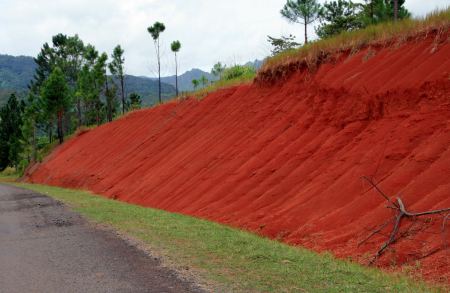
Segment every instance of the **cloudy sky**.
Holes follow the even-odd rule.
[[[262,59],[270,53],[270,47],[267,42],[267,35],[279,36],[291,33],[302,39],[303,31],[300,25],[290,24],[280,16],[279,12],[286,0],[107,0],[0,0],[0,54],[35,56],[44,42],[50,42],[53,35],[61,32],[69,35],[78,34],[86,42],[92,43],[100,50],[109,54],[117,43],[124,47],[127,73],[138,75],[155,76],[154,46],[146,28],[157,20],[166,23],[166,31],[162,34],[164,75],[173,74],[173,57],[169,48],[170,41],[180,40],[182,44],[180,55],[180,70],[185,71],[194,67],[209,70],[215,62],[220,61],[227,63],[243,63],[257,58]],[[437,8],[448,7],[450,0],[406,0],[406,6],[417,18]]]

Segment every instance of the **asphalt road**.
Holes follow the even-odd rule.
[[[115,233],[96,228],[58,202],[46,196],[30,191],[0,184],[0,292],[139,292],[201,292],[194,284],[180,279],[175,272],[161,266],[158,260],[153,258],[117,236]]]

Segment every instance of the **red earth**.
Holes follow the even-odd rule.
[[[200,100],[190,98],[131,113],[123,118],[78,135],[57,148],[43,163],[33,166],[26,179],[31,182],[89,190],[107,197],[141,205],[199,217],[242,228],[295,245],[300,245],[319,251],[331,251],[337,256],[367,264],[386,238],[392,225],[362,245],[357,245],[377,226],[392,218],[394,212],[386,208],[386,201],[361,180],[361,176],[372,176],[389,196],[400,195],[410,212],[450,207],[450,44],[448,35],[438,37],[434,34],[401,43],[366,48],[352,54],[340,54],[335,61],[323,64],[313,73],[302,71],[292,73],[288,79],[269,85],[256,83],[219,90]],[[442,217],[437,216],[402,222],[401,237],[375,264],[388,269],[394,264],[404,268],[412,267],[427,279],[448,283],[450,279],[449,259],[450,253],[443,244],[450,234],[441,233]]]

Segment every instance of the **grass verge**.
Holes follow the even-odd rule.
[[[246,232],[215,223],[191,217],[133,205],[100,197],[87,192],[40,185],[14,183],[14,185],[42,193],[61,201],[88,219],[97,223],[109,225],[118,231],[141,241],[159,254],[180,266],[189,267],[203,280],[210,284],[219,284],[218,288],[227,291],[264,292],[436,292],[445,291],[438,288],[431,288],[424,284],[396,274],[388,274],[376,269],[367,268],[349,262],[338,260],[327,254],[318,254],[305,249],[293,247]]]

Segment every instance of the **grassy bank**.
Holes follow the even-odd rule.
[[[358,265],[334,259],[331,255],[314,253],[308,250],[292,247],[242,231],[214,223],[186,216],[148,208],[141,207],[103,198],[86,192],[46,186],[14,183],[18,186],[34,190],[52,197],[63,202],[87,218],[95,222],[109,225],[119,231],[144,242],[153,250],[179,267],[187,267],[202,279],[211,284],[219,284],[219,288],[227,288],[226,291],[265,292],[427,292],[432,291],[424,285],[398,275],[389,275],[378,270],[366,268]]]

